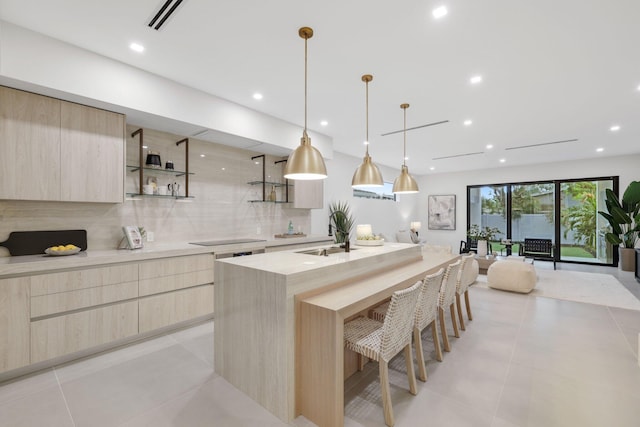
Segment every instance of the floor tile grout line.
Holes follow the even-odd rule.
[[[76,425],[75,421],[72,414],[66,397],[56,370],[54,366],[53,371],[54,375],[64,402],[66,408],[72,424],[75,427]]]
[[[510,373],[512,367],[513,361],[515,354],[518,341],[521,334],[521,331],[524,325],[525,317],[532,298],[537,298],[530,295],[526,295],[526,299],[524,308],[522,311],[518,329],[515,336],[509,360],[507,369],[503,380],[502,385],[496,405],[494,412],[492,421],[492,425],[495,423],[502,398],[504,391],[507,379]]]
[[[637,360],[640,356],[640,355],[636,354],[634,347],[631,344],[624,333],[621,326],[613,314],[610,307],[608,305],[607,307],[607,311],[611,317],[615,324],[618,330],[622,336],[627,345],[628,346],[631,353],[634,357]]]

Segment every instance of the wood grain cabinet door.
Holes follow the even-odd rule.
[[[0,86],[0,183],[0,199],[31,200],[60,200],[60,101],[55,99],[9,88]]]
[[[120,203],[124,201],[124,189],[125,117],[121,114],[111,112],[68,102],[62,101],[61,112],[61,201]]]
[[[30,327],[29,304],[29,278],[0,279],[0,373],[28,365],[30,361]]]

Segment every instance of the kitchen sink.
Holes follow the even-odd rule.
[[[313,255],[320,256],[327,256],[331,254],[345,252],[344,248],[338,247],[329,247],[327,248],[320,248],[309,250],[299,251],[295,253],[297,253]],[[357,250],[357,248],[352,248],[349,250],[354,251],[352,250]]]

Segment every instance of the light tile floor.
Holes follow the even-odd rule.
[[[471,288],[470,296],[474,317],[458,340],[451,335],[452,349],[441,364],[435,360],[430,331],[423,336],[427,357],[428,382],[418,384],[418,396],[409,395],[403,357],[398,357],[390,363],[391,391],[397,426],[549,427],[558,426],[639,426],[640,422],[640,370],[637,353],[640,328],[640,311],[636,311],[508,293],[489,289]],[[236,389],[213,371],[213,321],[184,330],[38,373],[0,385],[0,426],[128,426],[181,426],[282,426],[286,425]],[[363,371],[351,377],[345,384],[345,426],[384,426],[376,363],[368,363]],[[640,295],[640,287],[631,274],[612,269],[573,265],[558,265],[562,269],[612,273],[636,295]],[[301,416],[290,425],[299,427],[313,426]],[[536,268],[549,268],[543,263],[536,263]]]

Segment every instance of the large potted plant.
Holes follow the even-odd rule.
[[[619,247],[619,251],[621,267],[622,271],[634,271],[635,267],[635,253],[634,249],[640,237],[640,182],[636,181],[632,181],[626,189],[621,201],[612,190],[606,189],[606,202],[607,212],[599,211],[598,213],[604,217],[609,223],[611,230],[605,234],[606,240],[613,245]]]
[[[347,202],[334,202],[329,205],[330,214],[329,221],[330,219],[330,224],[335,230],[335,242],[344,245],[346,251],[349,251],[350,234],[355,222]]]

